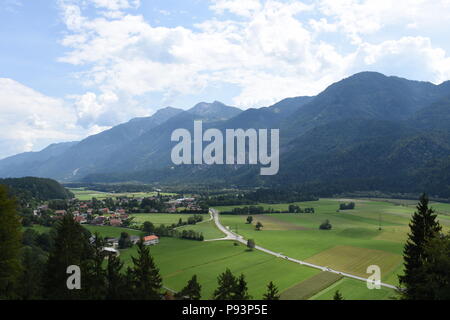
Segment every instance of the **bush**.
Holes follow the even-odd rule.
[[[330,230],[332,229],[332,225],[330,223],[328,219],[322,223],[319,228],[319,229],[324,230]]]

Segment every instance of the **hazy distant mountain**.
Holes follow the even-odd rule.
[[[387,76],[372,72],[363,72],[333,84],[315,97],[297,97],[285,99],[269,107],[242,111],[218,102],[197,104],[189,110],[165,109],[148,118],[136,119],[95,136],[90,137],[37,165],[31,167],[33,175],[56,178],[63,181],[118,182],[134,180],[146,182],[173,183],[200,183],[211,182],[238,185],[313,185],[331,193],[352,190],[376,190],[405,191],[436,190],[450,197],[450,175],[446,171],[450,165],[450,81],[439,85]],[[175,166],[171,163],[170,154],[175,142],[170,141],[171,133],[177,128],[186,128],[192,132],[194,120],[204,120],[204,128],[279,128],[281,141],[280,172],[277,176],[265,177],[259,175],[259,166],[217,166],[197,165]],[[26,172],[24,163],[18,155],[16,166]],[[5,159],[0,164],[0,175],[5,175]],[[432,181],[422,176],[433,177]]]
[[[0,161],[0,176],[5,177],[21,177],[30,175],[42,177],[50,177],[60,179],[72,176],[76,176],[79,171],[93,166],[97,163],[109,158],[110,154],[125,144],[140,136],[145,132],[155,127],[183,111],[182,110],[169,107],[157,111],[154,115],[148,117],[136,118],[95,135],[89,137],[77,143],[63,143],[50,146],[40,152],[23,154],[8,158]]]
[[[66,142],[64,143],[59,143],[50,145],[44,149],[38,152],[27,152],[19,154],[0,160],[0,177],[18,177],[36,174],[33,171],[33,167],[41,164],[50,159],[61,155],[70,148],[79,142]]]

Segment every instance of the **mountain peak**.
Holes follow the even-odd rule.
[[[205,118],[209,120],[223,120],[231,118],[242,112],[242,110],[238,108],[225,105],[223,102],[215,101],[211,103],[201,102],[197,104],[186,112],[196,115],[194,116],[199,116]]]

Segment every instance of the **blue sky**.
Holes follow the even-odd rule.
[[[0,124],[3,129],[0,133],[0,158],[21,152],[40,150],[50,143],[77,140],[138,116],[150,115],[160,108],[168,105],[186,109],[201,101],[220,101],[243,108],[267,106],[286,97],[317,94],[332,83],[357,72],[368,70],[437,83],[450,79],[450,43],[447,38],[450,27],[450,0],[423,1],[419,0],[184,0],[0,0]]]

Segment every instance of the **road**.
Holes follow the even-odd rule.
[[[339,271],[331,269],[327,267],[321,266],[296,259],[287,256],[270,250],[257,245],[255,249],[259,250],[271,255],[302,265],[318,269],[324,271],[335,273],[350,278],[366,282],[367,278],[362,277]],[[218,239],[208,240],[210,241],[229,240],[233,240],[238,241],[246,246],[247,241],[240,235],[233,232],[221,224],[218,211],[211,208],[210,211],[216,225],[226,236],[226,237]],[[380,285],[389,288],[393,289],[398,290],[399,288],[393,285],[388,284],[384,283],[380,283]]]

